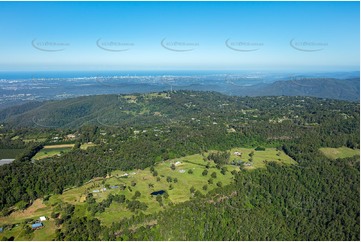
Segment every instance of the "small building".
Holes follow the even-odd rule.
[[[237,151],[233,153],[235,154],[233,155],[241,156],[242,154],[243,153]]]
[[[46,217],[45,216],[41,216],[40,219],[40,221],[46,221]]]
[[[39,222],[40,223],[35,223],[31,225],[32,229],[35,230],[43,227],[43,223]]]
[[[181,173],[185,173],[185,171],[186,170],[182,169],[178,171]]]
[[[175,164],[176,166],[181,164],[180,160],[179,162],[178,160]]]
[[[2,233],[3,232],[3,228],[1,227],[0,229],[0,233]]]
[[[126,173],[120,176],[121,177],[128,177],[129,175],[130,174]]]
[[[111,189],[116,189],[120,187],[116,185],[115,185],[114,186],[110,186]]]
[[[95,193],[99,193],[101,191],[97,189],[98,190],[94,190],[91,192]]]
[[[67,139],[74,139],[77,137],[73,134],[69,134],[65,137],[67,137]]]

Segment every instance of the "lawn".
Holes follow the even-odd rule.
[[[360,155],[360,150],[358,149],[353,149],[345,147],[340,147],[338,148],[320,148],[320,151],[327,157],[331,159],[345,158],[349,157],[358,156]]]

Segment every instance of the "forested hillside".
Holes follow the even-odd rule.
[[[246,147],[260,150],[271,147],[283,152],[296,161],[297,165],[283,165],[265,159],[266,168],[248,170],[238,164],[239,172],[232,172],[234,181],[229,185],[217,184],[218,188],[203,194],[194,190],[190,201],[169,206],[164,211],[149,213],[136,196],[128,199],[111,197],[96,204],[105,209],[115,202],[122,203],[126,202],[129,209],[135,209],[134,216],[125,219],[119,218],[110,226],[103,225],[95,216],[78,216],[79,209],[65,202],[54,207],[58,215],[53,218],[59,223],[54,238],[58,240],[112,240],[116,239],[133,240],[359,240],[359,157],[331,160],[318,150],[322,147],[346,147],[359,150],[359,103],[306,97],[233,97],[210,92],[178,91],[148,94],[92,96],[25,106],[18,113],[9,109],[1,114],[3,125],[0,130],[3,148],[24,148],[22,152],[13,163],[1,166],[0,173],[0,206],[3,216],[8,216],[21,205],[21,200],[27,207],[37,199],[61,194],[68,188],[81,186],[94,177],[108,177],[113,170],[145,169],[166,160],[194,154],[203,154],[212,150],[225,151],[235,147]],[[74,146],[68,153],[35,161],[32,157],[45,145],[56,143],[59,137],[74,134]],[[222,166],[232,162],[220,156],[212,155],[207,158],[213,161],[225,159],[217,164],[217,169],[222,170]],[[49,134],[44,139],[24,140],[27,136],[38,134]],[[83,150],[79,145],[90,143],[95,145]],[[87,196],[87,203],[94,204],[94,200]],[[253,163],[251,155],[248,162]]]

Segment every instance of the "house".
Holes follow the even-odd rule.
[[[40,221],[46,221],[46,217],[45,216],[41,216],[40,219]]]
[[[176,166],[181,164],[180,160],[179,162],[178,160],[175,164]]]
[[[99,190],[94,190],[91,192],[95,193],[99,193],[101,191]]]
[[[67,139],[74,139],[77,137],[73,134],[69,134],[65,137],[67,137]]]
[[[0,233],[2,233],[3,232],[3,228],[1,227],[0,229]]]
[[[114,186],[110,186],[111,189],[116,189],[120,187],[116,185],[115,185]]]
[[[35,230],[43,227],[43,225],[40,221],[39,223],[35,223],[31,225],[32,229]]]
[[[243,153],[237,151],[233,153],[235,154],[233,155],[241,156],[242,154]]]

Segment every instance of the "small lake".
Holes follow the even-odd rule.
[[[160,191],[155,191],[150,194],[152,195],[161,195],[165,193],[165,191],[163,190],[158,190]]]

